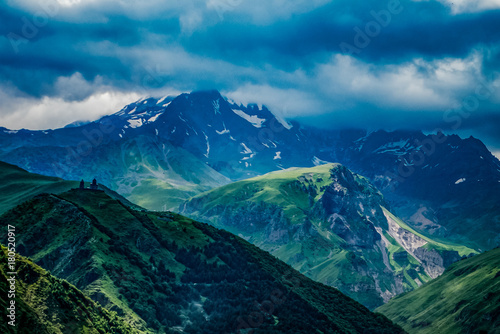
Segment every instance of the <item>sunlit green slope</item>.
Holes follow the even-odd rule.
[[[500,333],[500,247],[490,251],[456,263],[450,266],[442,276],[409,293],[394,298],[387,304],[376,310],[384,314],[399,324],[410,333],[420,334],[435,333],[445,334],[466,333],[480,333],[489,334]]]
[[[388,210],[388,205],[379,191],[365,178],[350,171],[340,164],[328,164],[310,168],[292,168],[237,182],[198,195],[181,205],[180,212],[193,218],[205,221],[236,234],[271,253],[313,279],[335,287],[370,308],[375,308],[399,293],[411,290],[442,273],[446,266],[475,251],[464,246],[435,241],[416,232]]]

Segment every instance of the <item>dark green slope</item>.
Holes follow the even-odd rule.
[[[410,333],[443,333],[482,333],[487,334],[500,333],[500,247],[490,251],[456,263],[450,266],[442,276],[409,293],[394,298],[387,304],[376,310],[382,313],[401,325]]]
[[[99,306],[68,282],[55,277],[29,260],[21,256],[16,255],[16,271],[15,298],[11,299],[7,296],[11,286],[7,280],[11,276],[7,267],[6,249],[3,245],[0,254],[0,307],[3,311],[3,318],[0,324],[0,332],[5,334],[10,333],[42,334],[65,333],[77,334],[82,333],[94,334],[103,333],[138,333],[115,315]],[[6,317],[6,310],[11,304],[11,300],[15,300],[15,319],[14,326],[8,324],[12,319]]]
[[[159,213],[133,210],[102,192],[73,190],[59,195],[40,195],[0,216],[0,224],[15,223],[17,230],[22,231],[17,238],[18,250],[57,276],[66,279],[106,308],[115,311],[136,328],[150,333],[235,333],[239,329],[255,329],[254,333],[397,333],[402,331],[383,316],[375,314],[337,290],[315,282],[303,276],[284,263],[240,238],[226,232],[172,213]]]

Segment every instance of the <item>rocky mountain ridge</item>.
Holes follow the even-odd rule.
[[[292,168],[237,182],[198,195],[181,205],[180,211],[189,216],[228,230],[263,248],[313,279],[335,287],[370,308],[381,305],[395,295],[408,291],[440,275],[449,264],[476,252],[465,247],[438,242],[424,236],[413,230],[388,210],[389,205],[378,190],[365,178],[350,171],[344,166],[337,164],[328,164],[312,168]]]
[[[473,138],[463,139],[453,135],[426,134],[416,131],[394,131],[336,130],[320,129],[294,122],[288,123],[274,116],[267,108],[255,105],[243,106],[227,100],[215,90],[180,95],[174,98],[146,99],[130,104],[117,113],[88,124],[69,128],[41,131],[0,129],[0,159],[36,173],[76,180],[96,177],[104,184],[139,205],[156,210],[172,209],[191,196],[239,180],[290,167],[307,167],[330,162],[342,163],[353,171],[369,178],[382,192],[396,214],[418,231],[430,237],[447,239],[482,250],[498,246],[500,231],[500,163],[479,140]]]

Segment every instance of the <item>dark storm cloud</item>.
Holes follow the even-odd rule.
[[[460,127],[456,130],[447,131],[450,133],[457,133],[463,137],[471,136],[471,135],[482,140],[494,153],[500,153],[500,114],[498,109],[498,105],[489,105],[484,108],[490,110],[482,110],[479,112],[474,112],[466,119],[464,119]]]
[[[140,44],[141,35],[155,34],[164,35],[167,39],[180,42],[188,51],[234,62],[243,62],[247,64],[266,62],[274,63],[278,67],[288,64],[302,65],[315,60],[303,57],[325,52],[340,52],[339,44],[343,42],[354,44],[354,25],[364,29],[364,24],[372,20],[370,11],[378,12],[385,9],[386,1],[367,1],[353,6],[350,2],[338,1],[297,17],[293,17],[286,21],[278,21],[266,26],[249,25],[244,18],[244,13],[229,15],[218,24],[202,29],[187,37],[182,35],[175,19],[144,21],[133,20],[126,17],[108,17],[104,23],[76,24],[53,21],[39,30],[39,34],[30,41],[37,46],[26,47],[21,53],[30,52],[31,61],[29,66],[50,67],[57,72],[86,66],[74,46],[86,41],[92,42],[105,40],[123,47]],[[444,6],[437,3],[416,3],[404,2],[400,5],[403,11],[392,19],[390,24],[358,56],[362,58],[383,58],[389,61],[400,61],[409,56],[464,55],[473,45],[498,41],[500,21],[496,13],[470,14],[451,18]],[[19,11],[7,10],[2,21],[6,23],[1,31],[5,33],[15,31],[22,37],[22,15]],[[11,54],[11,58],[3,59],[3,64],[13,63],[16,67],[27,61],[17,54]],[[52,54],[47,55],[50,59],[38,59],[41,51],[43,56],[50,49],[59,55],[59,59]],[[60,61],[64,57],[69,58],[74,62],[74,66],[68,66],[68,61]],[[432,10],[421,11],[418,7],[432,7]],[[59,36],[55,40],[49,38],[55,35]],[[418,19],[408,19],[417,15]]]
[[[178,17],[169,17],[139,20],[117,14],[107,15],[105,22],[78,23],[59,21],[57,16],[49,19],[49,23],[39,29],[35,37],[10,49],[8,41],[3,40],[1,60],[4,76],[31,94],[47,94],[43,88],[44,82],[38,80],[28,84],[23,76],[18,76],[19,72],[42,70],[49,85],[58,76],[81,72],[86,78],[101,75],[114,79],[131,80],[130,65],[119,58],[108,58],[85,48],[86,43],[98,43],[104,41],[124,48],[140,45],[152,35],[160,35],[162,43],[152,46],[160,49],[180,45],[190,53],[248,67],[270,64],[279,69],[290,71],[299,68],[310,68],[328,58],[331,53],[341,52],[340,43],[346,43],[355,46],[355,26],[364,31],[368,22],[374,21],[373,12],[387,11],[389,1],[365,1],[354,4],[349,1],[338,1],[324,5],[310,12],[262,25],[251,24],[245,13],[235,10],[226,14],[220,22],[207,20],[208,26],[204,22],[190,35],[182,34]],[[413,57],[462,57],[467,55],[471,48],[499,43],[500,37],[500,16],[498,11],[472,14],[450,15],[448,8],[437,2],[418,2],[400,1],[401,13],[391,15],[390,23],[376,37],[370,38],[370,44],[353,55],[366,61],[386,63],[401,63]],[[7,35],[12,32],[22,37],[23,17],[31,20],[29,13],[6,8],[2,12],[2,35]],[[197,78],[191,78],[195,87]],[[13,52],[17,46],[19,53]]]
[[[24,0],[16,8],[0,3],[0,89],[4,91],[3,98],[33,97],[35,101],[44,97],[81,101],[105,89],[144,95],[155,94],[164,87],[185,91],[207,88],[216,88],[243,100],[266,103],[284,115],[296,117],[314,115],[318,119],[337,119],[343,124],[402,127],[413,118],[415,126],[430,127],[441,119],[443,110],[473,90],[478,80],[487,77],[493,83],[500,64],[500,10],[455,13],[447,6],[437,1],[328,1],[322,0],[300,1],[271,0],[267,1],[223,0],[173,2],[154,0],[138,4],[130,1],[82,1],[72,6],[58,6],[48,11],[43,8],[43,2]],[[484,120],[498,111],[487,107],[481,114]]]
[[[306,14],[264,26],[248,26],[236,20],[227,20],[218,25],[197,32],[183,41],[189,51],[206,54],[216,57],[233,57],[232,61],[249,62],[275,62],[278,66],[282,62],[286,64],[294,61],[300,64],[314,61],[325,53],[342,52],[341,43],[351,44],[355,48],[356,27],[366,34],[365,30],[368,23],[375,21],[375,16],[371,14],[387,10],[387,1],[371,1],[353,4],[346,1],[337,1]],[[449,10],[441,4],[433,2],[416,2],[401,1],[400,5],[401,13],[392,14],[386,27],[382,27],[378,35],[370,39],[370,43],[358,53],[353,51],[354,56],[369,61],[378,61],[395,63],[402,62],[415,56],[429,58],[446,56],[459,57],[467,55],[473,47],[480,45],[489,46],[497,44],[500,40],[500,12],[496,11],[470,14],[450,15]]]
[[[112,55],[99,55],[100,43],[109,43],[123,47],[131,47],[141,43],[142,39],[152,31],[163,33],[178,33],[178,23],[173,20],[167,20],[147,22],[138,21],[125,17],[115,16],[107,18],[106,22],[93,22],[85,24],[57,21],[57,17],[50,18],[45,25],[38,27],[31,14],[9,9],[3,11],[1,19],[5,23],[1,29],[4,38],[0,41],[2,49],[0,56],[0,74],[3,81],[11,82],[22,91],[34,96],[50,95],[55,93],[51,88],[56,79],[61,76],[69,76],[76,72],[82,73],[84,77],[90,80],[98,75],[102,75],[117,84],[121,85],[120,81],[129,81],[131,77],[131,70],[121,59]]]

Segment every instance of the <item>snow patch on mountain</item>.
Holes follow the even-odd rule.
[[[165,107],[169,105],[172,101],[172,97],[170,96],[166,96],[158,100],[158,102],[156,102],[156,105],[161,105],[163,102],[163,105],[161,106]],[[171,100],[167,102],[166,102],[169,98]]]
[[[256,154],[257,153],[253,153],[251,154],[249,155],[251,156],[245,157],[243,158],[242,161],[252,159]]]
[[[253,152],[252,150],[247,147],[245,143],[241,143],[241,144],[243,147],[244,151],[240,153],[245,154],[252,154]]]
[[[136,109],[137,107],[135,106],[132,110],[128,110],[127,112],[127,109],[131,106],[129,105],[123,108],[119,111],[115,113],[115,115],[120,116],[129,115],[127,114],[133,113]]]
[[[381,146],[374,151],[374,153],[392,153],[398,155],[400,155],[397,153],[405,153],[407,149],[411,149],[411,144],[409,144],[409,140],[401,140],[397,142],[391,142]]]
[[[230,132],[226,127],[224,121],[223,124],[224,129],[221,131],[216,130],[217,134],[222,135],[227,133],[231,133]]]
[[[214,113],[216,114],[220,114],[220,106],[219,99],[216,99],[218,100],[212,102],[213,107],[214,109]]]
[[[147,122],[152,123],[150,122],[155,122],[157,119],[161,114],[162,113],[159,113],[154,116],[148,119]]]
[[[279,116],[274,115],[277,121],[284,127],[288,130],[290,130],[293,126],[289,123],[283,118]],[[300,137],[299,140],[300,142]]]
[[[207,135],[206,135],[204,131],[203,133],[205,137],[207,146],[207,150],[206,154],[204,154],[206,158],[209,158],[210,148],[209,140]]]
[[[140,119],[132,119],[128,120],[128,122],[131,128],[137,128],[143,125],[143,123],[142,119],[138,118]]]
[[[224,97],[225,100],[231,105],[239,105],[235,102],[236,101],[230,98]]]
[[[263,123],[267,120],[259,118],[258,117],[257,115],[253,115],[251,116],[247,114],[241,110],[236,109],[232,109],[233,112],[247,121],[257,128],[261,128]]]
[[[399,161],[402,161],[404,166],[409,167],[414,165],[414,164],[407,161],[406,157],[401,160]]]

